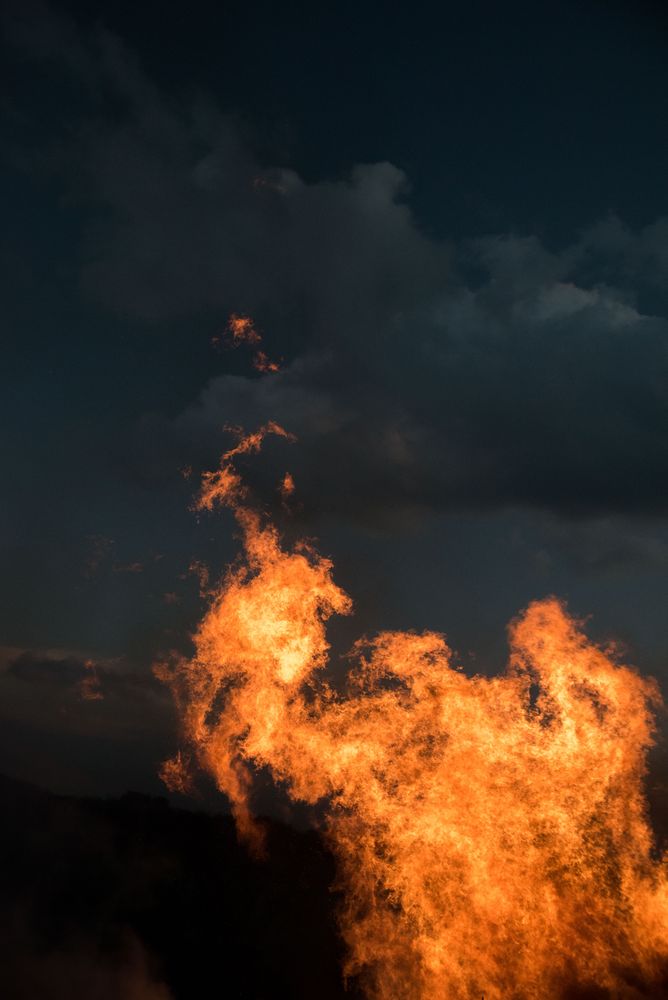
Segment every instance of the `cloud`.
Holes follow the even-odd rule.
[[[145,733],[154,733],[167,725],[171,707],[163,688],[154,678],[150,667],[121,658],[95,658],[76,651],[62,650],[19,649],[0,646],[0,689],[2,693],[2,718],[16,723],[33,725],[38,721],[44,731],[67,733],[87,739],[93,737],[131,740]]]
[[[572,515],[612,512],[653,513],[665,510],[668,449],[668,324],[663,316],[642,314],[623,289],[578,281],[570,250],[552,256],[534,240],[495,238],[462,249],[458,256],[422,236],[402,205],[389,197],[377,207],[384,224],[354,232],[360,221],[350,209],[351,189],[343,184],[318,228],[327,241],[348,214],[349,237],[324,259],[316,241],[301,238],[287,251],[296,264],[269,289],[264,266],[254,306],[276,316],[271,332],[277,343],[295,341],[285,317],[300,316],[308,301],[309,339],[300,346],[303,356],[270,381],[223,375],[212,379],[196,402],[174,421],[177,436],[191,428],[190,451],[196,454],[207,431],[231,422],[253,426],[273,416],[294,431],[302,442],[303,475],[315,488],[308,501],[349,514],[376,515],[384,507],[485,508],[508,505],[533,506]],[[449,276],[446,259],[474,264],[482,278],[474,287]],[[369,242],[377,239],[379,252],[358,253],[362,231]],[[244,304],[254,297],[251,289],[243,287]]]
[[[546,568],[552,568],[557,561],[563,560],[568,569],[582,575],[598,576],[618,574],[624,577],[633,572],[664,573],[668,564],[668,538],[662,522],[642,522],[613,517],[591,518],[585,521],[562,519],[548,516],[541,519],[540,528],[541,547],[535,551],[536,566]]]
[[[11,660],[8,666],[7,671],[10,676],[29,683],[41,683],[61,685],[68,687],[74,687],[82,682],[87,676],[88,664],[92,665],[92,661],[81,660],[72,655],[58,656],[49,655],[37,656],[29,651],[24,651]]]
[[[634,231],[614,213],[587,228],[568,253],[573,267],[585,274],[590,270],[600,279],[627,289],[633,294],[650,289],[668,291],[668,218],[661,218]]]
[[[554,278],[528,282],[511,241],[507,241],[508,256],[489,264],[487,281],[476,290],[464,288],[436,291],[432,301],[418,300],[412,314],[390,319],[382,349],[361,339],[350,343],[347,330],[337,347],[313,350],[309,361],[298,361],[267,381],[220,375],[209,383],[198,401],[173,421],[172,433],[198,452],[208,435],[230,422],[252,426],[273,417],[298,435],[301,444],[295,457],[281,453],[281,460],[291,463],[309,507],[362,516],[413,505],[442,510],[526,505],[568,515],[597,515],[613,512],[644,514],[665,511],[668,449],[668,414],[666,410],[668,322],[659,317],[644,316],[608,288],[586,288]],[[517,274],[507,259],[515,257]]]
[[[160,93],[119,39],[99,27],[89,32],[50,14],[33,42],[14,32],[36,59],[62,60],[62,70],[90,84],[93,96],[68,139],[78,197],[88,207],[81,258],[81,282],[97,303],[154,334],[180,321],[203,331],[223,327],[230,310],[249,312],[261,328],[271,354],[285,354],[287,368],[267,380],[237,375],[216,376],[179,415],[145,414],[134,438],[135,468],[159,481],[168,465],[211,454],[213,438],[225,423],[257,424],[272,416],[300,435],[296,480],[306,507],[357,517],[402,516],[402,511],[533,506],[566,515],[642,514],[664,512],[668,493],[668,323],[663,312],[644,312],[633,289],[644,281],[665,288],[668,219],[634,232],[613,216],[576,237],[570,246],[554,252],[534,237],[498,235],[458,245],[425,233],[409,208],[409,178],[393,163],[357,164],[346,177],[305,182],[292,168],[265,164],[254,151],[240,122],[221,112],[205,95],[188,98]],[[115,101],[116,114],[109,114],[100,94]],[[156,430],[164,436],[156,453]]]

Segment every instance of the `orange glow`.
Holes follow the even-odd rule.
[[[89,659],[84,662],[84,667],[88,672],[86,676],[80,681],[79,688],[80,697],[86,701],[92,701],[103,700],[104,696],[100,688],[100,680],[97,671],[96,663]]]
[[[280,371],[280,366],[278,363],[271,360],[264,351],[257,351],[253,358],[253,367],[258,371],[264,373],[274,373]]]
[[[244,343],[251,345],[256,345],[260,343],[262,338],[255,328],[252,318],[246,315],[236,314],[234,313],[230,315],[226,328],[226,332],[231,341],[234,346]]]
[[[295,492],[295,485],[293,477],[290,472],[286,472],[280,485],[279,490],[284,503],[291,498]]]
[[[241,835],[258,851],[262,840],[251,809],[255,771],[266,767],[294,802],[325,803],[325,832],[338,861],[345,898],[338,918],[348,951],[346,975],[358,975],[369,1000],[442,1000],[448,998],[539,1000],[562,997],[570,988],[599,989],[616,998],[640,997],[638,990],[665,977],[668,954],[668,884],[665,860],[656,860],[643,791],[646,753],[653,740],[658,687],[593,644],[555,598],[533,603],[510,627],[510,664],[500,677],[467,676],[457,666],[441,633],[384,632],[353,647],[346,691],[339,695],[327,681],[328,645],[325,622],[333,615],[351,613],[351,599],[334,583],[332,563],[304,543],[285,549],[274,525],[253,506],[233,462],[234,456],[258,450],[267,434],[289,435],[270,423],[223,454],[219,470],[204,474],[197,507],[208,510],[219,504],[232,508],[242,533],[244,560],[228,569],[193,637],[193,658],[178,658],[158,672],[171,686],[180,712],[184,743],[196,764],[208,771],[229,800]],[[171,787],[189,787],[184,760],[179,754],[163,772]]]
[[[161,779],[170,791],[178,792],[185,794],[191,791],[192,785],[186,761],[182,758],[181,754],[177,754],[172,758],[164,762],[161,767],[159,773]],[[156,668],[156,676],[161,677],[160,668]]]
[[[231,347],[237,347],[243,343],[258,348],[262,341],[262,337],[256,328],[253,320],[250,316],[233,313],[229,318],[225,330],[225,340]],[[257,349],[254,354],[252,360],[253,367],[259,372],[265,374],[280,372],[280,364],[270,359],[265,350]],[[219,347],[221,343],[221,337],[215,336],[211,338],[212,346]]]
[[[238,428],[225,428],[236,433],[239,439],[236,445],[223,454],[218,470],[211,472],[205,472],[202,478],[202,485],[196,508],[202,510],[211,510],[216,503],[226,504],[235,508],[240,517],[244,509],[237,502],[247,493],[238,474],[234,469],[230,460],[240,454],[259,451],[264,438],[270,434],[293,440],[295,438],[272,420],[257,431],[246,435]]]

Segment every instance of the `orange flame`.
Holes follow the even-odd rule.
[[[436,1000],[460,998],[535,1000],[564,996],[573,988],[602,990],[615,997],[632,997],[665,974],[668,957],[668,883],[666,863],[655,859],[643,792],[646,753],[653,740],[657,686],[591,644],[555,598],[533,603],[510,627],[510,665],[501,677],[466,676],[455,664],[444,637],[438,633],[384,632],[353,647],[347,692],[336,694],[324,675],[329,652],[325,624],[331,615],[351,612],[351,599],[334,583],[332,563],[304,544],[285,550],[275,527],[254,509],[231,459],[259,449],[266,434],[289,435],[270,423],[226,452],[217,471],[204,474],[198,507],[209,510],[217,503],[231,507],[242,530],[245,561],[230,569],[194,634],[194,655],[159,672],[172,686],[181,715],[185,743],[230,801],[241,835],[258,849],[262,841],[251,807],[254,771],[267,767],[295,802],[326,803],[326,832],[337,858],[346,895],[339,919],[348,950],[346,975],[357,975],[371,1000]],[[177,786],[187,787],[180,756],[164,773]]]
[[[271,360],[264,351],[257,351],[253,358],[253,367],[258,371],[262,373],[274,373],[280,371],[280,366],[278,363]]]
[[[231,459],[241,454],[259,451],[264,438],[270,434],[293,440],[295,438],[272,420],[258,430],[246,435],[238,428],[226,427],[238,435],[239,439],[236,445],[223,454],[218,471],[203,473],[200,495],[196,504],[196,509],[211,510],[216,503],[226,504],[235,508],[240,516],[244,509],[237,503],[246,493],[240,477],[233,467]]]
[[[188,764],[181,754],[177,753],[174,757],[163,762],[159,771],[159,776],[163,782],[170,791],[186,794],[192,791],[192,783],[188,767]],[[156,668],[156,676],[161,677],[160,668]]]
[[[256,327],[252,318],[247,315],[232,313],[229,318],[225,330],[225,340],[233,347],[237,347],[242,344],[258,347],[262,342],[262,338]],[[265,350],[257,349],[254,354],[252,361],[253,367],[263,374],[280,372],[280,364],[270,359]],[[218,347],[221,342],[221,337],[215,336],[210,339],[213,346]]]
[[[262,339],[256,329],[253,321],[250,316],[232,313],[230,316],[226,327],[226,331],[234,346],[244,343],[252,345],[258,345]]]
[[[295,493],[295,483],[292,475],[288,470],[284,476],[279,487],[279,492],[284,503],[288,501]]]

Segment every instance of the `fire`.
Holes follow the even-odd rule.
[[[224,337],[216,336],[212,337],[211,342],[214,347],[218,347],[225,340],[229,345],[236,348],[242,344],[246,344],[257,348],[252,359],[252,365],[257,371],[264,374],[280,372],[280,365],[269,357],[265,351],[258,347],[262,342],[262,337],[258,331],[252,318],[247,315],[232,313],[228,319],[224,333]]]
[[[232,313],[228,320],[226,331],[232,342],[235,346],[242,343],[253,345],[260,344],[262,339],[255,327],[252,318],[246,315]]]
[[[280,371],[280,365],[276,362],[272,361],[265,352],[260,350],[255,353],[253,360],[253,367],[258,371],[262,373],[274,373]]]
[[[385,632],[357,643],[351,654],[347,689],[341,694],[327,681],[327,619],[352,612],[351,600],[333,580],[333,564],[304,542],[286,549],[275,526],[254,507],[232,460],[239,454],[258,451],[266,435],[290,436],[277,424],[269,424],[225,452],[218,470],[204,474],[198,507],[208,510],[219,504],[232,508],[242,533],[244,559],[228,570],[195,633],[193,658],[178,658],[159,674],[170,683],[179,706],[187,752],[211,774],[231,804],[241,835],[260,851],[261,829],[252,816],[253,773],[266,767],[294,801],[326,804],[326,834],[336,855],[345,896],[339,923],[348,948],[346,975],[358,975],[370,1000],[440,1000],[444,998],[531,999],[573,996],[572,989],[599,990],[611,997],[635,997],[664,978],[668,959],[668,881],[665,860],[657,860],[643,792],[647,750],[653,742],[658,687],[590,642],[556,598],[535,602],[510,626],[510,658],[506,673],[497,677],[467,676],[459,668],[440,633]],[[179,754],[162,772],[178,787],[188,787],[184,758]]]
[[[295,483],[292,475],[288,470],[285,474],[281,482],[279,489],[280,494],[283,501],[285,503],[295,494]]]

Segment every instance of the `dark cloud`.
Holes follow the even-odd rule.
[[[156,775],[162,756],[167,756],[174,730],[173,707],[164,686],[153,677],[150,663],[128,658],[106,659],[68,650],[23,650],[0,648],[1,739],[0,754],[5,766],[14,773],[50,783],[54,787],[64,791],[74,788],[95,792],[101,779],[110,787],[120,790],[135,783],[157,790],[160,786]]]
[[[40,682],[68,686],[73,686],[80,683],[86,676],[86,662],[72,656],[62,657],[37,656],[26,650],[10,662],[7,671],[11,676],[31,683]]]
[[[662,294],[661,303],[665,309],[665,296],[668,291],[668,219],[662,217],[634,231],[615,214],[610,215],[584,230],[580,239],[568,254],[572,265],[579,273],[624,289],[634,300],[642,295],[647,296],[650,291]]]
[[[448,509],[473,507],[532,506],[568,514],[655,513],[665,510],[668,437],[666,340],[668,324],[661,318],[643,316],[613,292],[544,277],[537,281],[527,276],[512,240],[497,246],[487,281],[478,289],[435,291],[433,301],[419,300],[413,316],[388,318],[387,337],[383,346],[345,340],[339,345],[264,382],[225,375],[213,380],[197,402],[175,421],[177,437],[186,427],[201,445],[208,427],[215,430],[232,421],[250,426],[273,417],[300,437],[299,454],[281,459],[295,464],[308,505],[360,517],[394,508]]]
[[[89,35],[53,28],[54,52],[66,53],[67,70],[86,79],[93,73],[99,89],[117,100],[114,117],[98,106],[83,118],[71,142],[78,158],[79,193],[93,208],[85,229],[81,277],[87,291],[108,308],[154,327],[186,317],[221,328],[230,309],[250,310],[265,334],[272,352],[285,354],[289,367],[269,385],[255,378],[221,376],[212,380],[198,401],[170,422],[184,446],[175,453],[163,442],[167,463],[201,448],[201,434],[229,423],[253,425],[272,416],[299,434],[305,505],[376,518],[383,509],[534,506],[568,514],[663,512],[668,492],[668,323],[663,315],[643,314],[628,289],[639,274],[665,286],[668,222],[661,220],[635,234],[613,217],[557,253],[533,237],[496,236],[457,246],[422,233],[404,197],[408,190],[406,174],[390,163],[358,165],[347,178],[306,183],[293,170],[263,166],[237,124],[203,98],[177,100],[160,94],[119,41],[100,29]],[[162,418],[147,419],[153,436]],[[46,43],[41,37],[37,53],[44,58]]]
[[[623,574],[640,569],[662,573],[668,566],[668,538],[664,524],[658,523],[648,525],[607,517],[584,521],[552,518],[545,525],[543,538],[546,545],[536,553],[537,560],[552,562],[555,557],[562,559],[577,572],[591,574]]]
[[[24,696],[32,700],[32,712],[36,711],[41,704],[51,716],[51,725],[73,728],[83,727],[87,732],[114,730],[119,725],[126,731],[134,726],[139,732],[154,716],[162,714],[169,702],[162,685],[155,680],[149,665],[132,662],[123,658],[106,659],[87,657],[76,652],[0,649],[0,657],[6,662],[0,674],[0,683],[5,691],[3,715],[10,715],[12,710],[12,693],[18,695],[13,707],[17,709]],[[76,704],[84,701],[98,701],[108,703],[95,707]],[[123,706],[122,721],[115,717],[119,705]]]

